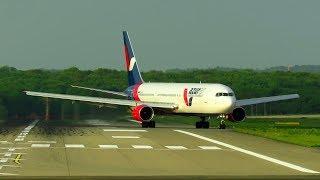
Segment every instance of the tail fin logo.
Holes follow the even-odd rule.
[[[136,61],[135,57],[132,57],[130,61],[130,62],[129,66],[128,71],[132,71],[136,63]]]
[[[143,83],[143,80],[140,73],[138,66],[138,64],[135,57],[133,47],[132,47],[128,33],[125,31],[123,31],[124,49],[124,53],[126,65],[126,69],[128,73],[128,78],[129,86],[133,86],[134,85]]]

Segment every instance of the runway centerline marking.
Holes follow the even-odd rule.
[[[30,143],[46,143],[51,144],[52,143],[56,143],[56,141],[27,141]]]
[[[50,144],[32,144],[31,147],[34,148],[46,148],[50,147]]]
[[[200,148],[206,150],[220,150],[222,149],[216,146],[197,146]]]
[[[209,138],[193,133],[181,130],[173,130],[177,132],[178,132],[191,136],[204,140],[210,142],[238,151],[264,160],[277,164],[293,169],[301,172],[310,173],[320,173],[320,172],[312,170],[296,165],[283,161],[267,156],[251,151],[241,148],[225,143],[220,141]]]
[[[137,136],[112,136],[112,138],[125,139],[137,139],[141,137]]]
[[[187,148],[183,146],[164,146],[167,148],[173,150],[186,150]]]
[[[118,146],[116,145],[99,145],[99,148],[106,149],[118,149]]]
[[[153,147],[148,145],[132,145],[133,148],[138,149],[153,149]]]
[[[103,129],[103,131],[108,132],[147,132],[147,130],[143,130],[139,129],[140,130],[136,129]]]
[[[65,147],[68,148],[84,148],[86,147],[82,144],[65,144]]]

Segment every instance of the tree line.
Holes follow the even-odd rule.
[[[320,73],[292,72],[285,72],[281,71],[269,72],[265,72],[250,70],[241,70],[225,71],[217,69],[191,69],[193,70],[150,71],[141,73],[146,82],[168,82],[221,83],[231,87],[235,92],[238,99],[268,96],[296,93],[300,94],[301,98],[284,102],[274,103],[267,105],[267,110],[268,114],[307,114],[320,112]],[[26,96],[22,91],[27,90],[46,92],[108,97],[106,94],[73,88],[69,85],[77,85],[109,90],[122,91],[127,87],[127,72],[110,69],[80,70],[74,67],[62,70],[46,70],[42,69],[26,70],[20,70],[10,67],[5,66],[0,68],[0,115],[1,119],[19,119],[28,117],[34,115],[43,115],[45,111],[45,103],[43,98],[31,97]],[[60,118],[63,111],[63,116],[73,116],[75,112],[81,115],[84,114],[96,113],[97,109],[97,105],[90,105],[83,103],[75,105],[68,101],[56,100],[50,100],[50,115],[54,118]],[[266,106],[261,105],[257,107],[247,107],[248,114],[252,113],[263,114],[266,110]]]

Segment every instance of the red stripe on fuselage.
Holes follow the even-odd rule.
[[[141,84],[137,84],[135,85],[134,86],[132,91],[133,97],[133,99],[136,101],[141,101],[138,94],[138,88],[139,88]]]
[[[126,46],[124,46],[124,54],[126,62],[126,68],[128,72],[129,70],[130,62],[130,58],[128,52],[128,50]]]
[[[186,87],[184,90],[184,96],[183,94],[185,104],[187,105],[185,106],[189,106],[188,97],[188,90]]]

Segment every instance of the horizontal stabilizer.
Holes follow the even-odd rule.
[[[276,96],[267,97],[255,98],[239,100],[236,101],[236,107],[251,105],[263,103],[265,103],[277,101],[293,99],[299,98],[299,95],[297,94],[292,94],[288,95],[284,95]]]

